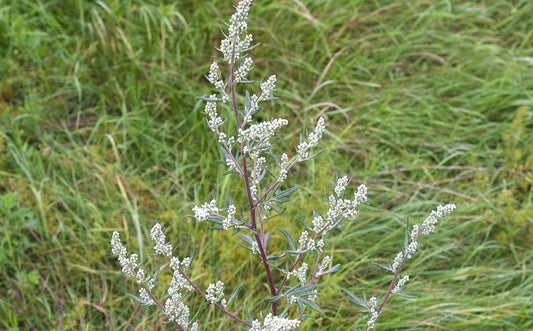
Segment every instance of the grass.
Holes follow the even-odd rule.
[[[359,217],[336,234],[327,247],[343,268],[325,281],[319,301],[326,313],[306,320],[302,329],[342,330],[364,325],[365,317],[340,291],[341,285],[358,294],[384,295],[390,276],[371,263],[391,261],[401,247],[406,219],[418,223],[439,203],[457,203],[458,209],[439,226],[437,234],[421,243],[421,252],[406,266],[412,280],[405,292],[417,296],[415,300],[393,297],[378,320],[377,329],[497,329],[524,330],[532,328],[533,161],[533,5],[528,1],[417,1],[413,2],[365,1],[293,1],[259,2],[252,8],[250,29],[261,45],[252,53],[257,67],[252,76],[259,80],[274,72],[278,75],[278,99],[263,116],[285,116],[291,121],[279,145],[293,148],[298,141],[297,129],[309,127],[321,113],[328,117],[328,132],[322,153],[304,169],[296,169],[292,182],[308,184],[298,192],[288,216],[299,214],[309,217],[316,206],[324,206],[325,189],[338,173],[353,176],[352,184],[365,183],[369,188],[370,203],[360,209]],[[194,204],[205,200],[216,190],[220,195],[232,191],[235,183],[215,161],[220,153],[205,124],[197,97],[210,93],[205,77],[221,36],[220,25],[232,13],[227,1],[80,1],[19,0],[5,2],[0,11],[0,330],[165,329],[164,320],[152,307],[144,308],[123,294],[135,291],[135,283],[124,281],[110,252],[111,231],[118,230],[128,238],[129,249],[142,248],[156,219],[164,223],[180,257],[195,253],[192,276],[205,285],[220,277],[230,288],[245,279],[249,288],[263,291],[262,278],[255,276],[255,261],[223,235],[194,224],[188,216]],[[206,306],[198,321],[209,330],[226,330],[236,326]],[[239,306],[259,307],[259,296],[247,290],[238,300]],[[204,305],[196,298],[191,298],[192,307]],[[273,240],[281,239],[280,233],[273,231]]]

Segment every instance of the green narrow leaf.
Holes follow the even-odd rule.
[[[392,267],[390,263],[389,262],[385,262],[387,263],[385,264],[374,262],[371,263],[375,265],[376,265],[381,268],[392,272]]]
[[[238,292],[245,284],[246,283],[242,282],[236,286],[232,292],[227,302],[227,306],[228,305],[233,301],[236,296]]]
[[[300,303],[307,307],[320,313],[320,314],[324,314],[324,313],[317,304],[313,301],[306,299],[302,298],[298,298],[298,303]]]
[[[329,269],[323,272],[322,275],[330,274],[336,272],[340,268],[340,264],[336,264],[336,265]]]
[[[405,238],[404,242],[405,252],[407,252],[407,250],[409,243],[409,218],[408,216],[406,223],[406,227]]]
[[[287,239],[290,246],[291,250],[296,251],[297,249],[295,242],[293,238],[289,232],[282,228],[279,228],[279,230]]]
[[[344,293],[347,294],[347,295],[350,301],[355,304],[361,306],[365,308],[368,308],[366,302],[357,297],[355,294],[347,289],[343,288],[341,288]]]
[[[138,296],[134,295],[130,293],[126,293],[126,295],[130,297],[139,303],[144,306],[145,306],[149,305],[142,299]]]

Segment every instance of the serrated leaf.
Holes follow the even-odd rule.
[[[295,242],[293,238],[289,232],[282,228],[279,228],[279,230],[287,239],[290,246],[291,250],[297,250],[297,248],[295,244]]]

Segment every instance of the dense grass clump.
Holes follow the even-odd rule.
[[[257,3],[252,13],[250,29],[262,46],[253,52],[257,75],[278,74],[279,98],[267,112],[290,119],[284,144],[292,149],[299,143],[295,128],[312,126],[310,120],[320,114],[329,117],[324,151],[296,174],[308,183],[286,215],[309,215],[317,203],[322,201],[333,175],[346,173],[368,186],[370,205],[362,206],[360,217],[337,233],[331,252],[343,268],[327,280],[319,302],[326,313],[304,321],[303,329],[325,328],[337,331],[364,324],[365,316],[338,290],[343,287],[370,295],[380,295],[391,278],[371,263],[390,260],[402,244],[406,219],[418,222],[440,201],[452,202],[459,206],[453,216],[439,224],[439,232],[408,265],[412,279],[406,293],[418,296],[415,301],[393,298],[380,318],[378,329],[532,329],[533,242],[533,54],[531,50],[533,30],[533,5],[528,1],[417,1],[413,2],[345,1],[277,1]],[[223,234],[214,234],[194,224],[190,216],[192,206],[214,192],[225,193],[234,183],[213,160],[219,155],[218,146],[209,133],[198,97],[209,93],[205,78],[221,37],[219,26],[232,10],[227,1],[48,1],[19,0],[2,3],[0,14],[0,329],[164,329],[164,320],[154,309],[144,308],[122,294],[133,290],[123,279],[108,246],[112,231],[120,229],[134,248],[143,250],[149,230],[157,220],[168,228],[169,240],[187,255],[195,253],[193,268],[199,281],[215,274],[234,284],[254,273],[255,262]],[[232,325],[214,311],[198,321],[210,330],[226,330]],[[241,298],[244,305],[252,307],[258,298],[251,295]],[[259,288],[264,279],[252,279]]]

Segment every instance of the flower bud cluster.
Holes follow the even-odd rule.
[[[262,82],[260,85],[261,91],[262,91],[261,96],[262,99],[267,99],[271,97],[272,93],[275,89],[276,77],[276,75],[271,75],[266,82]]]
[[[209,202],[206,202],[202,205],[200,207],[196,206],[193,207],[194,216],[197,221],[197,222],[201,222],[205,221],[211,216],[215,214],[219,211],[217,207],[216,206],[216,200],[214,199]]]
[[[170,243],[166,243],[166,238],[159,223],[156,223],[151,230],[150,235],[152,241],[155,241],[154,250],[156,254],[159,254],[168,257],[172,255],[172,246]]]
[[[247,129],[239,129],[237,141],[240,143],[244,143],[248,142],[253,141],[259,142],[258,148],[266,147],[270,145],[270,138],[273,137],[280,128],[287,125],[288,121],[282,118],[277,118],[279,119],[275,119],[250,125]]]
[[[331,257],[328,255],[326,255],[323,259],[319,266],[318,273],[317,271],[317,276],[319,276],[323,275],[328,268],[330,264],[331,260]]]
[[[324,132],[325,128],[325,121],[323,117],[320,117],[315,128],[314,128],[313,132],[308,135],[308,140],[300,142],[300,143],[297,147],[297,152],[301,160],[307,159],[309,156],[309,149],[315,147],[318,143],[322,137],[322,133]]]
[[[194,289],[184,276],[186,271],[189,267],[191,260],[188,256],[181,261],[176,257],[172,257],[172,245],[167,243],[164,233],[160,224],[156,223],[152,228],[150,232],[151,239],[154,243],[154,253],[170,258],[170,267],[172,270],[172,278],[167,291],[168,298],[166,300],[164,306],[164,314],[170,322],[175,322],[183,328],[193,331],[198,329],[198,323],[189,323],[190,313],[189,307],[183,301],[186,293]],[[142,285],[139,291],[139,296],[145,305],[152,305],[155,303],[151,291],[155,285],[155,279],[145,275],[145,271],[139,267],[138,255],[134,253],[128,257],[127,248],[121,243],[119,233],[114,230],[111,242],[112,254],[118,256],[118,260],[122,267],[122,272],[128,277],[133,277],[137,279],[137,283]]]
[[[281,157],[280,172],[278,179],[278,180],[280,183],[284,181],[287,177],[288,173],[288,164],[289,162],[288,157],[286,153],[283,153]]]
[[[206,293],[205,297],[207,301],[208,301],[212,304],[214,304],[220,301],[222,306],[225,307],[227,303],[225,298],[224,297],[224,284],[222,281],[218,281],[215,283],[209,284]]]
[[[449,204],[445,205],[439,205],[436,210],[433,210],[427,218],[423,222],[421,226],[417,224],[413,225],[410,234],[410,241],[404,253],[403,251],[398,252],[395,258],[391,268],[393,273],[396,273],[403,264],[406,259],[410,259],[417,250],[419,244],[419,240],[421,236],[429,234],[435,231],[435,226],[438,222],[438,218],[444,217],[450,214],[456,207],[454,204]]]
[[[223,221],[223,229],[226,230],[231,226],[235,217],[236,211],[236,207],[232,204],[228,207],[227,212],[227,216]]]
[[[367,202],[367,189],[365,185],[360,185],[354,195],[353,199],[344,199],[341,197],[343,194],[349,181],[346,175],[337,180],[337,184],[335,188],[335,195],[330,195],[328,199],[329,209],[327,213],[326,222],[329,223],[328,229],[340,218],[346,217],[351,218],[355,217],[357,214],[356,208],[363,202]],[[315,217],[313,221],[314,227],[314,231],[318,232],[322,231],[325,224]]]
[[[252,327],[248,330],[253,331],[291,331],[296,329],[300,324],[300,320],[296,319],[291,319],[283,318],[278,316],[274,316],[270,312],[264,319],[263,323],[257,320],[253,320]]]
[[[288,273],[288,277],[289,279],[292,275],[293,276],[297,277],[299,281],[301,286],[305,285],[306,281],[306,274],[308,269],[308,265],[307,263],[303,263],[301,267],[293,271]]]
[[[450,214],[456,207],[454,204],[449,204],[445,205],[439,205],[436,210],[433,210],[429,216],[424,220],[421,226],[421,233],[424,235],[429,234],[435,231],[435,226],[438,222],[438,218],[444,217]]]
[[[194,289],[184,276],[185,271],[188,269],[191,261],[189,257],[185,258],[181,261],[175,257],[171,258],[170,266],[173,271],[172,278],[169,288],[167,290],[168,297],[165,302],[165,310],[164,314],[168,317],[169,321],[176,321],[179,325],[184,326],[189,324],[190,310],[188,306],[183,302],[186,293],[191,291]],[[192,330],[198,328],[196,321],[190,329]]]
[[[241,0],[237,5],[235,9],[235,13],[231,16],[228,28],[228,34],[224,40],[222,40],[220,50],[224,55],[224,60],[230,63],[234,63],[239,58],[239,54],[249,48],[252,39],[252,35],[246,35],[244,39],[240,40],[240,35],[247,31],[248,18],[248,14],[252,0]]]
[[[216,110],[217,106],[216,101],[213,101],[217,98],[216,94],[213,94],[209,96],[210,101],[207,101],[206,105],[204,109],[204,113],[210,118],[207,121],[209,127],[212,131],[217,133],[219,132],[219,128],[223,123],[223,121],[221,117],[219,117]]]
[[[120,234],[115,230],[112,235],[111,245],[112,247],[112,254],[118,257],[119,262],[122,268],[122,272],[128,277],[134,277],[140,285],[144,285],[139,290],[139,296],[145,305],[151,305],[155,303],[146,290],[151,290],[154,286],[154,278],[146,276],[144,270],[140,267],[138,254],[132,253],[129,257],[126,247],[121,243]]]
[[[235,78],[234,76],[235,83],[243,81],[248,73],[252,69],[253,61],[251,57],[246,57],[243,62],[235,73]]]
[[[219,72],[219,67],[217,63],[213,62],[210,67],[209,73],[206,77],[210,83],[212,83],[217,89],[221,89],[224,87],[224,83],[221,79]]]
[[[368,306],[370,317],[368,321],[367,320],[367,325],[369,329],[373,329],[375,327],[375,323],[379,315],[377,311],[378,302],[376,297],[372,297],[369,299]]]
[[[409,280],[409,275],[405,275],[404,277],[400,279],[393,289],[392,292],[394,294],[398,293],[407,283]]]

